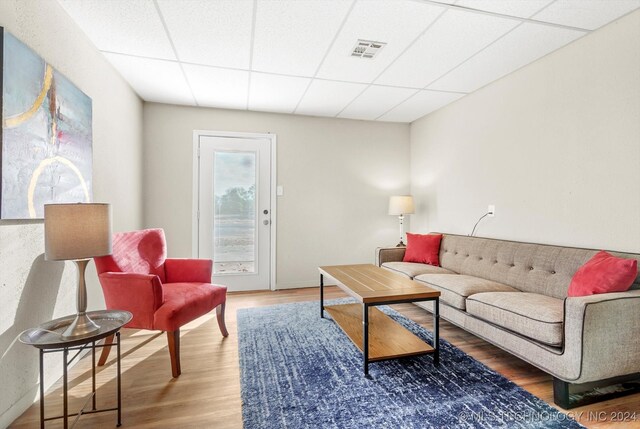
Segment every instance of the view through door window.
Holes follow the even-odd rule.
[[[214,274],[242,273],[255,273],[256,260],[256,194],[256,154],[252,152],[231,152],[215,151],[213,180],[214,190],[214,212],[213,245]]]

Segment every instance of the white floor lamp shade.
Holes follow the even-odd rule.
[[[86,315],[87,301],[85,278],[85,270],[90,258],[111,254],[112,249],[111,236],[111,208],[110,204],[95,203],[79,204],[48,204],[44,206],[45,248],[45,259],[51,261],[72,260],[76,263],[78,270],[77,309],[76,319],[63,334],[64,338],[79,338],[94,332],[100,328]]]
[[[391,196],[389,202],[389,208],[388,215],[395,215],[399,217],[400,231],[400,241],[397,246],[398,247],[406,246],[403,242],[404,235],[403,226],[404,215],[414,213],[414,206],[413,197],[409,195],[404,195],[400,196]]]

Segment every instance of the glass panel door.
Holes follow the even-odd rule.
[[[271,138],[259,138],[218,137],[211,135],[199,135],[198,140],[198,162],[197,241],[198,257],[212,259],[214,264],[212,282],[227,286],[230,291],[270,289],[271,283],[272,246],[271,197]]]
[[[256,203],[255,199],[256,189],[256,154],[252,152],[236,152],[216,151],[214,155],[213,178],[213,188],[214,192],[213,243],[214,274],[243,273],[254,273],[256,265]]]

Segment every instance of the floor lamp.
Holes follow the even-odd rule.
[[[45,259],[50,261],[73,260],[77,267],[78,273],[77,296],[77,313],[75,319],[62,335],[64,339],[80,338],[96,331],[100,328],[86,315],[87,297],[85,279],[85,270],[90,258],[111,254],[111,208],[109,204],[88,203],[84,204],[45,204],[44,209],[45,251]]]
[[[404,215],[414,213],[414,209],[413,196],[404,195],[402,196],[391,196],[389,202],[389,208],[388,215],[394,215],[399,217],[400,233],[400,241],[395,247],[404,247],[405,245],[403,242],[404,234],[403,225]]]

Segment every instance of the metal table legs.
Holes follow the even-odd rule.
[[[324,318],[324,278],[323,274],[320,274],[320,302],[321,314],[321,318]]]
[[[44,367],[44,350],[39,348],[39,364],[40,384],[39,388],[40,396],[40,428],[43,429],[45,428],[44,417],[44,385],[43,381]]]
[[[368,375],[369,355],[369,307],[373,305],[363,303],[363,314],[362,318],[363,322],[363,364],[364,376]],[[432,299],[434,303],[434,309],[433,316],[434,320],[433,337],[433,345],[434,351],[433,353],[434,365],[439,365],[439,299]],[[377,303],[374,305],[387,305],[395,303],[393,301],[388,303]]]
[[[439,365],[439,350],[440,352],[439,341],[439,299],[434,299],[434,309],[433,313],[434,323],[433,337],[434,357],[434,365]]]
[[[120,344],[121,346],[120,337],[120,331],[116,332],[117,346],[117,406],[117,427],[121,427],[121,413],[122,409],[121,402],[121,351]]]
[[[369,334],[368,330],[369,324],[369,305],[363,303],[363,351],[364,375],[367,376],[369,371],[368,372],[369,356]]]
[[[46,350],[40,348],[39,353],[40,389],[40,428],[45,429],[45,421],[63,419],[63,429],[69,429],[69,417],[76,417],[70,427],[73,427],[82,414],[88,414],[111,411],[117,411],[117,427],[121,426],[121,364],[120,341],[120,331],[115,333],[116,339],[115,343],[117,351],[117,357],[116,361],[117,369],[117,408],[97,409],[96,398],[96,394],[97,390],[96,385],[95,352],[96,348],[106,347],[103,344],[96,345],[95,341],[80,346]],[[87,400],[78,413],[68,414],[68,367],[80,354],[86,347],[91,347],[92,351],[92,391]],[[59,416],[45,418],[44,391],[44,354],[54,352],[62,352],[63,356],[63,414]],[[84,410],[90,399],[92,403],[91,410]],[[76,351],[78,352],[69,360],[69,351]]]

